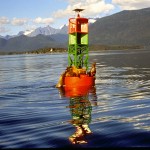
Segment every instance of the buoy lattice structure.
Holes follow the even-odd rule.
[[[86,67],[87,70],[88,68],[88,57],[89,59],[88,52],[89,48],[88,47],[88,19],[86,18],[81,18],[79,14],[79,12],[76,18],[70,18],[69,21],[69,38],[68,55],[68,65],[71,66],[73,65],[77,67],[77,68],[81,68]],[[75,11],[79,10],[81,9],[77,9]],[[81,10],[83,10],[82,8]]]

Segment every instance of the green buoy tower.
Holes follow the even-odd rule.
[[[79,69],[82,68],[86,68],[84,69],[88,70],[88,57],[89,59],[88,53],[89,49],[88,44],[88,20],[89,19],[80,17],[80,12],[84,10],[85,9],[74,9],[73,12],[74,10],[77,14],[76,18],[70,18],[69,21],[69,37],[68,54],[68,65],[70,66],[74,66]]]

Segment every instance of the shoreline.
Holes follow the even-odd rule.
[[[66,48],[43,48],[39,49],[30,51],[18,52],[0,52],[0,55],[17,55],[28,54],[26,55],[31,54],[54,54],[63,53],[67,53],[68,49]],[[91,46],[88,48],[93,50],[89,50],[89,54],[91,52],[100,52],[113,51],[120,50],[118,51],[123,50],[129,51],[136,50],[144,50],[148,49],[148,47],[140,46],[114,46],[116,45],[112,46],[106,46],[100,45],[102,46]]]

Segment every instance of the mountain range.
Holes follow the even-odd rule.
[[[69,26],[65,25],[60,29],[56,29],[52,27],[51,28],[48,24],[48,26],[41,28],[43,27],[40,27],[34,30],[28,31],[23,32],[23,31],[18,33],[18,35],[26,35],[30,37],[32,37],[36,36],[40,34],[48,36],[47,35],[63,34],[67,34],[68,27]]]
[[[150,8],[143,8],[145,9],[135,10],[127,10],[108,16],[102,18],[98,18],[95,22],[89,25],[89,45],[133,45],[150,46]],[[21,31],[16,35],[12,36],[8,35],[4,37],[0,35],[0,52],[19,52],[35,50],[41,48],[49,47],[54,48],[67,48],[68,44],[68,27],[69,26],[65,25],[60,29],[56,29],[49,26],[44,27],[40,27],[34,30],[26,31]]]
[[[39,34],[44,35],[48,35],[63,34],[67,34],[68,28],[68,27],[69,26],[65,25],[61,28],[60,29],[56,29],[48,25],[48,26],[41,28],[43,27],[40,27],[34,30],[33,29],[31,30],[21,31],[16,35],[14,35],[10,36],[12,35],[0,36],[0,38],[2,38],[7,40],[9,39],[23,35],[25,35],[29,37],[33,37],[39,35]]]
[[[68,28],[65,24],[61,29],[57,29],[50,27],[48,24],[48,26],[41,28],[43,27],[40,27],[34,30],[28,31],[21,31],[16,35],[10,36],[8,35],[4,37],[1,36],[0,39],[0,52],[23,52],[30,51],[38,49],[47,47],[56,48],[65,48],[67,44],[68,36],[67,34]]]
[[[93,44],[97,44],[118,45],[139,45],[150,46],[150,8],[144,8],[146,9],[134,10],[130,10],[122,11],[118,13],[114,14],[110,16],[104,17],[98,20],[90,27],[89,31],[89,38],[91,43]]]

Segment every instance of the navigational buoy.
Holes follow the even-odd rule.
[[[89,54],[88,37],[88,19],[86,18],[80,17],[80,12],[84,10],[85,9],[74,9],[74,10],[77,14],[76,18],[70,18],[69,20],[69,24],[68,31],[69,35],[68,54],[68,66],[65,71],[61,74],[57,84],[56,83],[56,87],[64,87],[66,92],[72,93],[70,94],[72,95],[68,94],[67,95],[73,96],[80,93],[81,91],[84,93],[86,93],[89,89],[91,87],[95,85],[96,73],[96,63],[93,63],[91,67],[91,69],[89,69],[89,61],[88,63],[89,58]],[[69,91],[74,90],[71,92]]]

